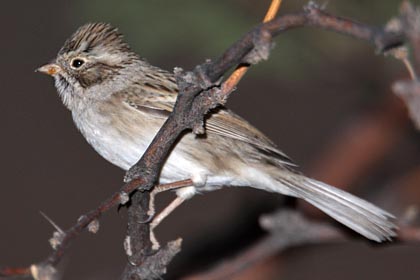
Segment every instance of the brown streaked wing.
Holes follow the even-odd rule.
[[[274,143],[261,132],[246,121],[228,109],[221,107],[214,112],[211,116],[207,118],[205,124],[207,132],[230,138],[247,143],[269,156],[276,158],[283,163],[291,166],[295,166],[291,159],[282,152],[278,150]],[[166,118],[172,110],[176,100],[177,94],[176,84],[173,78],[169,80],[167,79],[163,86],[159,84],[159,78],[169,78],[169,73],[159,72],[149,76],[146,80],[142,82],[144,90],[140,91],[131,91],[137,94],[130,94],[126,100],[126,103],[140,111],[151,113],[157,116]]]
[[[230,110],[223,108],[221,108],[213,114],[206,120],[206,131],[214,133],[250,144],[266,154],[274,157],[281,161],[281,162],[291,166],[296,166],[288,156],[279,150],[277,148],[273,142],[261,132],[253,126]]]

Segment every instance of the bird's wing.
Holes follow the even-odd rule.
[[[251,145],[263,153],[270,157],[274,157],[282,163],[293,166],[295,166],[291,159],[277,148],[265,135],[239,116],[225,108],[221,107],[216,110],[206,119],[205,124],[207,133],[231,138]],[[125,99],[126,104],[142,112],[152,114],[157,117],[165,118],[166,119],[172,110],[176,100],[178,92],[177,85],[171,74],[167,72],[155,72],[150,79],[143,79],[137,83],[142,83],[142,87],[135,86],[132,90],[127,91],[131,93]]]
[[[206,131],[210,133],[214,133],[223,136],[238,140],[249,144],[253,146],[261,152],[269,156],[276,158],[286,165],[296,166],[289,157],[278,149],[272,141],[261,132],[245,120],[231,111],[225,108],[220,108],[209,116],[205,123]]]

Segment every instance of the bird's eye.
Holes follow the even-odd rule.
[[[73,59],[71,63],[71,67],[75,69],[80,68],[85,62],[84,60],[79,58],[74,58],[76,59]]]

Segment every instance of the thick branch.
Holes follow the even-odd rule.
[[[312,5],[308,5],[303,12],[282,16],[258,26],[248,33],[235,43],[221,56],[213,62],[208,62],[197,67],[193,72],[177,73],[180,93],[172,113],[160,130],[143,156],[129,171],[126,176],[127,181],[136,178],[145,178],[146,183],[140,187],[144,189],[152,188],[158,177],[162,165],[174,143],[185,130],[192,129],[202,123],[204,115],[212,108],[226,101],[230,92],[217,91],[218,81],[229,69],[241,63],[255,50],[267,49],[266,46],[270,44],[270,38],[276,36],[283,32],[297,27],[310,26],[321,28],[337,32],[370,42],[381,52],[402,44],[404,38],[401,33],[389,32],[350,20],[334,16],[323,11]]]
[[[156,183],[164,162],[174,144],[186,130],[192,130],[196,133],[202,133],[203,118],[210,109],[225,103],[230,93],[219,89],[218,80],[231,68],[241,63],[255,63],[263,59],[267,59],[271,44],[271,38],[289,29],[305,26],[313,26],[346,34],[372,43],[381,51],[402,44],[402,34],[383,31],[350,20],[337,17],[322,11],[313,5],[308,5],[303,12],[280,17],[258,26],[235,43],[221,56],[214,62],[207,62],[196,67],[193,72],[184,72],[178,69],[175,74],[180,91],[173,112],[163,125],[142,157],[127,173],[125,179],[127,181],[140,178],[146,182],[138,187],[143,190],[150,190]]]

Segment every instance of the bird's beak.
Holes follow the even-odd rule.
[[[35,70],[35,72],[40,72],[48,75],[53,76],[56,74],[61,72],[61,67],[54,63],[50,63],[42,66]]]

